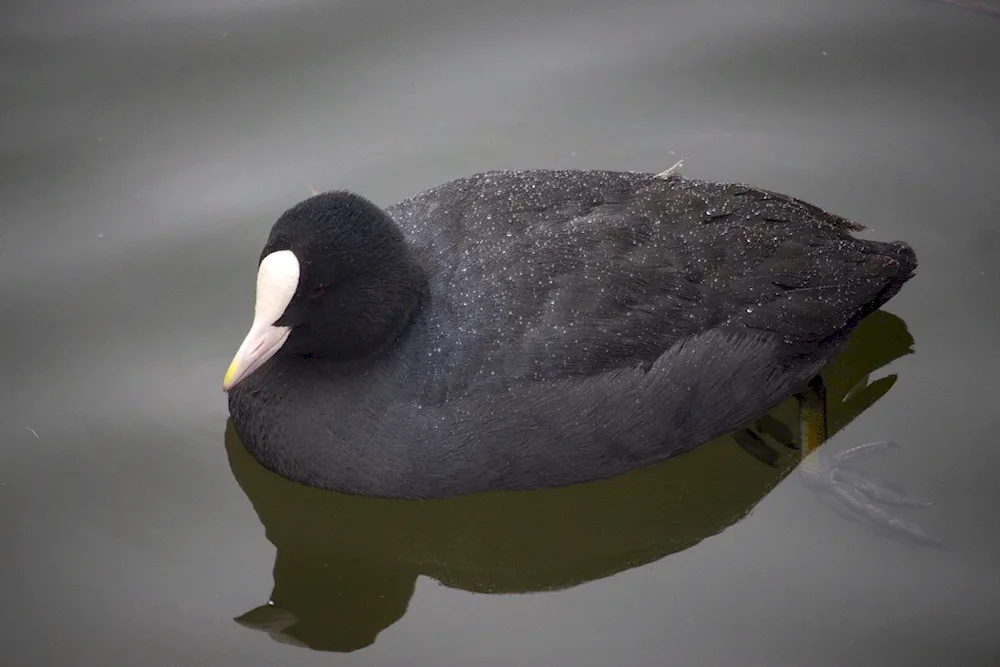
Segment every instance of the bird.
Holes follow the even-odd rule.
[[[563,486],[607,478],[666,460],[741,428],[792,396],[800,399],[803,431],[825,438],[819,371],[835,357],[859,322],[891,299],[916,272],[917,257],[910,244],[859,238],[864,226],[794,197],[740,183],[723,183],[685,177],[676,165],[662,172],[562,169],[489,170],[443,183],[385,208],[350,190],[320,192],[292,206],[275,220],[259,257],[253,321],[223,380],[233,427],[250,454],[264,467],[299,484],[343,493],[386,498],[428,499]]]

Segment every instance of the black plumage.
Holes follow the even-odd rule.
[[[303,266],[298,291],[279,323],[295,327],[280,353],[229,391],[234,426],[252,455],[273,471],[304,484],[366,495],[428,498],[488,490],[538,488],[606,477],[668,458],[735,429],[801,389],[836,354],[857,322],[889,300],[914,273],[917,259],[908,245],[856,239],[860,226],[791,197],[746,186],[642,173],[543,170],[485,173],[446,183],[383,210],[357,195],[340,192],[317,195],[293,207],[276,222],[262,255],[290,248]]]

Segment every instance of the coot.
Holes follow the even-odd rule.
[[[478,174],[439,185],[384,210],[353,192],[328,192],[308,198],[279,216],[260,255],[254,322],[223,380],[235,429],[254,458],[277,474],[309,486],[380,497],[435,498],[485,491],[551,487],[608,477],[678,455],[747,423],[808,386],[818,371],[836,355],[860,320],[890,299],[915,272],[916,256],[908,244],[857,239],[861,226],[797,199],[749,186],[687,179],[672,168],[662,173],[562,170],[498,171]]]

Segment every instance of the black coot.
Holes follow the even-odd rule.
[[[916,258],[909,245],[856,239],[859,225],[787,196],[742,185],[686,179],[671,170],[662,174],[542,170],[482,173],[443,184],[384,210],[354,193],[334,192],[316,195],[287,210],[275,223],[261,256],[254,323],[224,380],[234,427],[251,454],[268,469],[306,485],[372,496],[430,498],[493,490],[556,486],[607,477],[666,459],[736,429],[801,390],[838,351],[858,322],[890,299],[915,272]]]

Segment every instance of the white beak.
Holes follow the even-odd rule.
[[[260,367],[278,351],[290,334],[291,327],[274,325],[279,320],[296,292],[300,270],[298,260],[290,249],[272,253],[263,259],[258,270],[254,321],[231,363],[224,377],[223,390],[227,391]]]
[[[223,390],[227,391],[262,365],[276,353],[286,340],[291,331],[291,327],[264,326],[255,324],[251,328],[232,361],[224,377]]]

